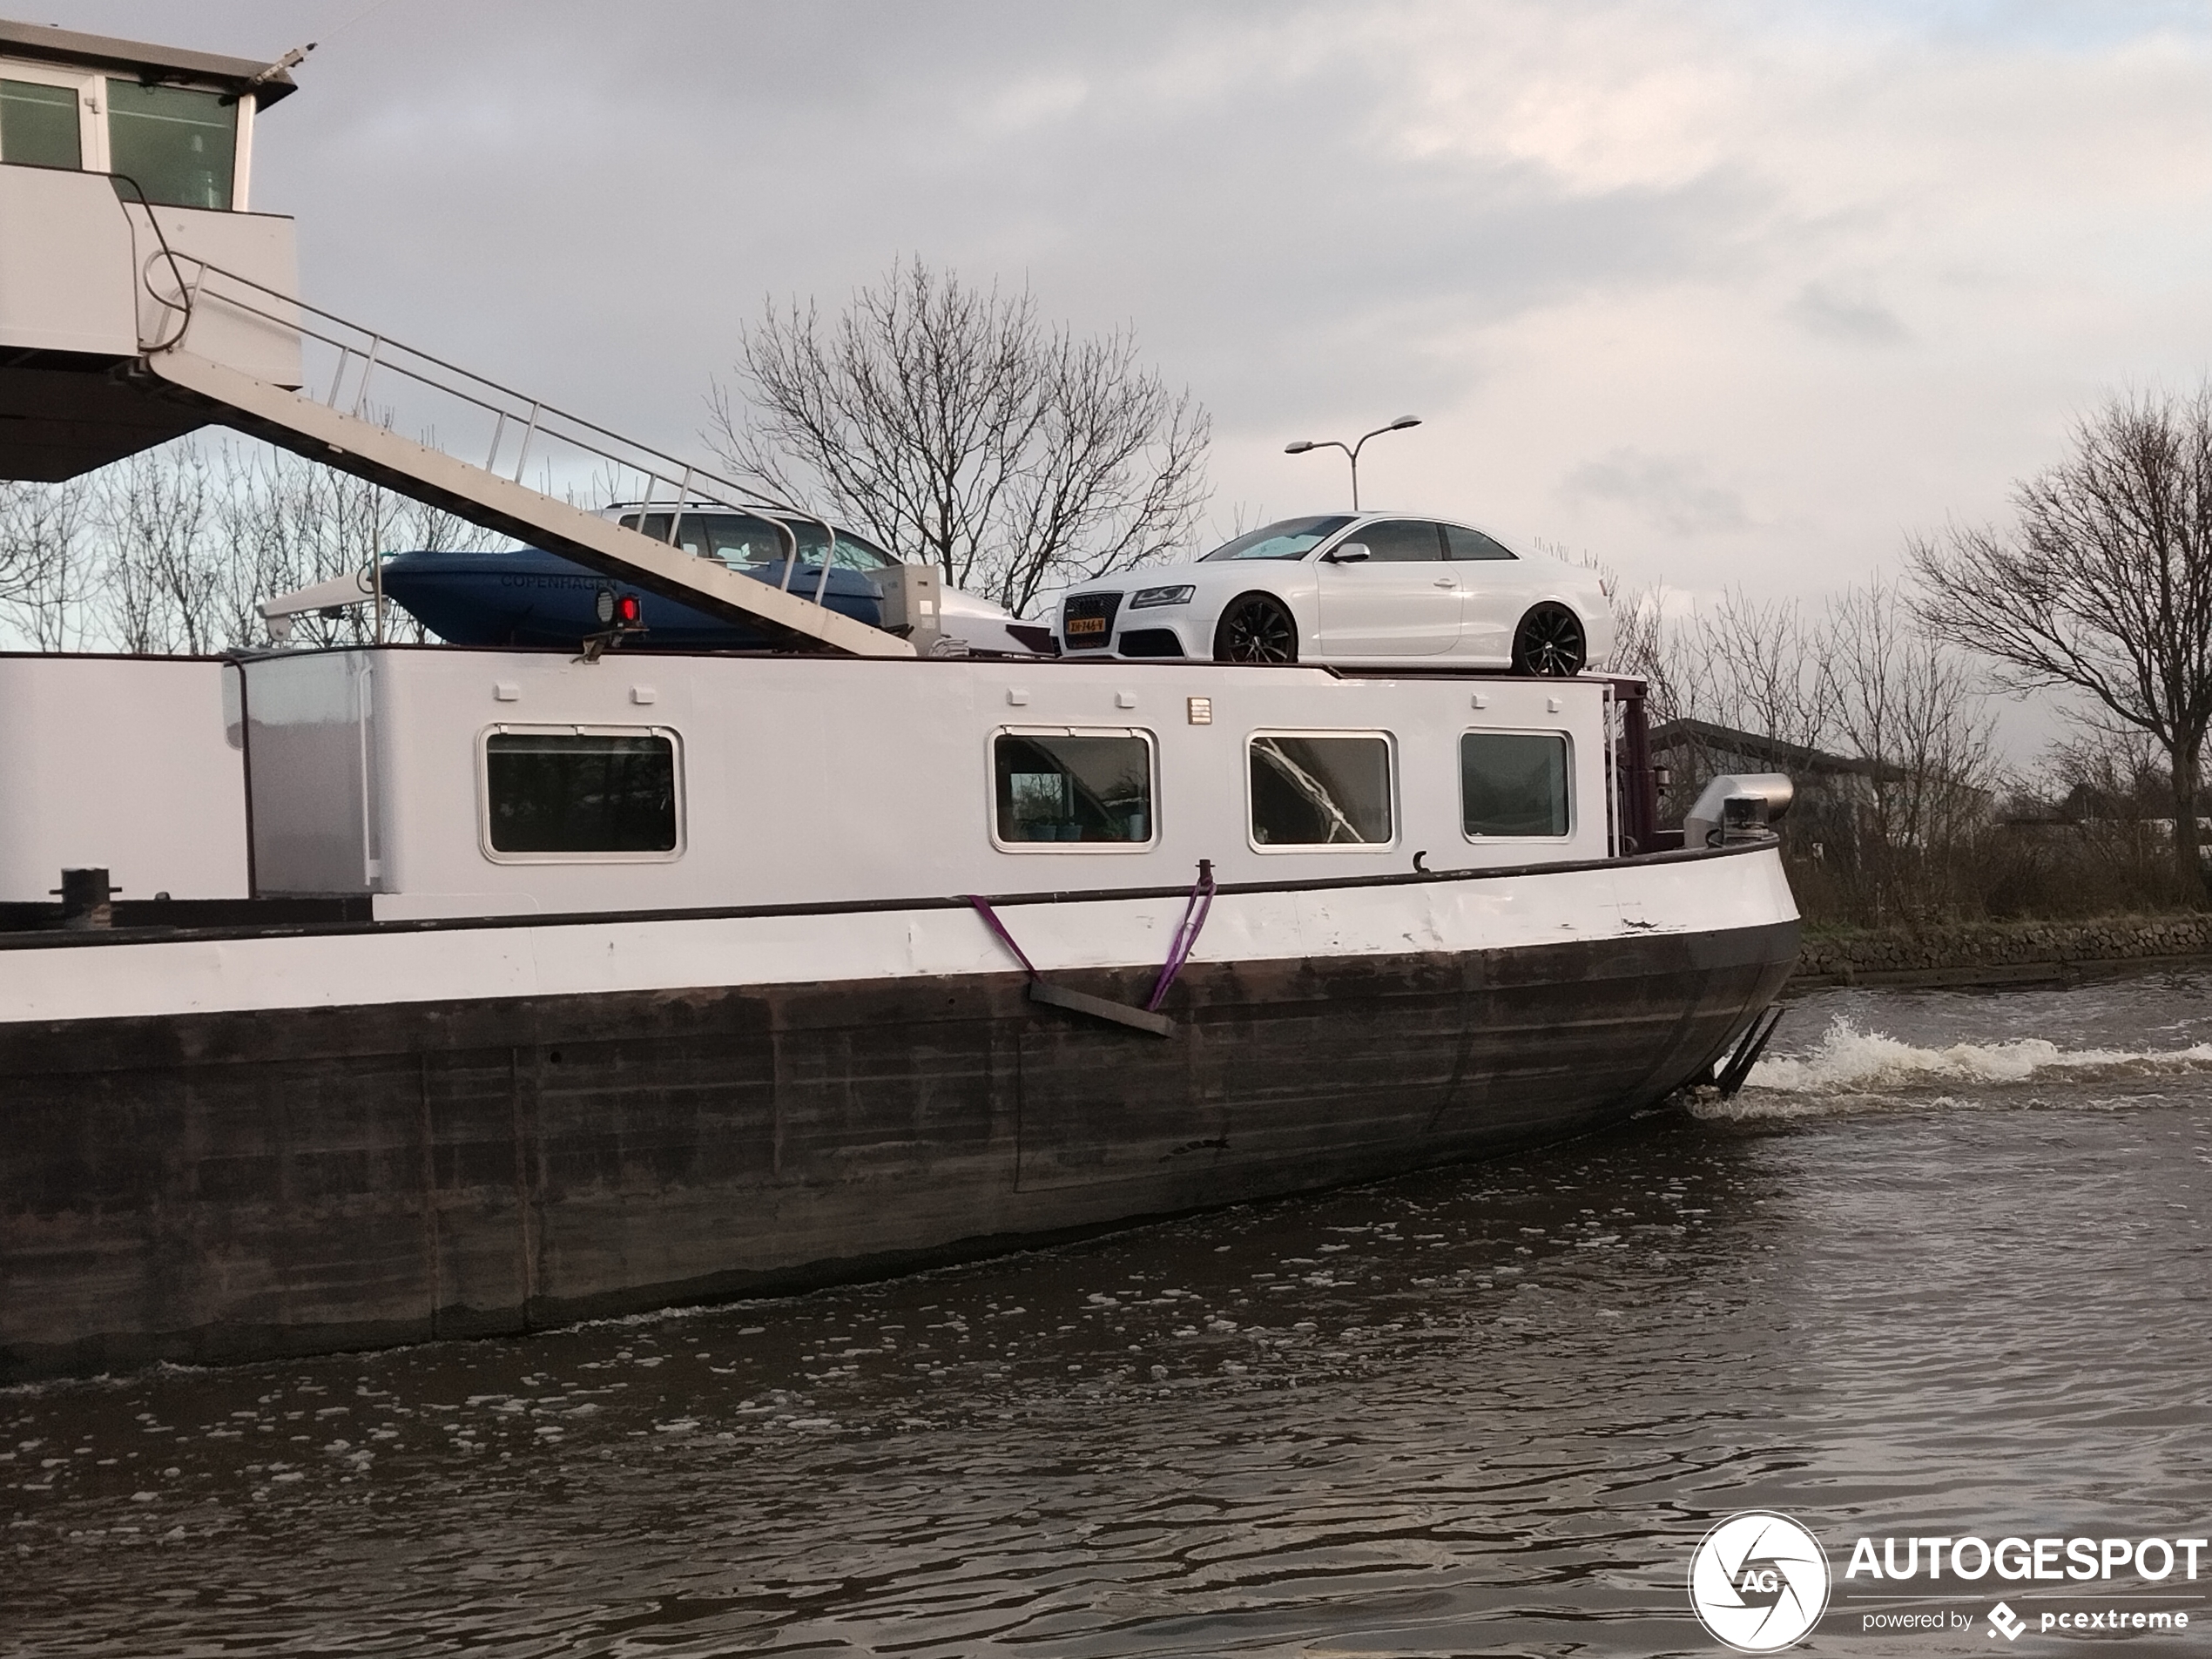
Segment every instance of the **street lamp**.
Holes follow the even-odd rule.
[[[1408,415],[1399,417],[1383,427],[1366,433],[1350,447],[1336,440],[1293,442],[1285,446],[1285,453],[1296,455],[1320,448],[1334,447],[1345,452],[1350,460],[1352,510],[1359,511],[1359,500],[1357,469],[1359,450],[1369,439],[1386,433],[1406,429],[1420,425],[1420,418]]]

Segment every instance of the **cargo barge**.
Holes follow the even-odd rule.
[[[71,280],[0,286],[0,475],[55,479],[217,421],[450,508],[605,578],[607,632],[563,649],[375,645],[193,659],[24,654],[0,660],[0,1382],[166,1359],[207,1362],[540,1326],[689,1299],[769,1292],[1551,1141],[1605,1125],[1749,1053],[1797,951],[1797,921],[1768,820],[1787,802],[1785,779],[1726,781],[1694,813],[1687,847],[1657,830],[1638,685],[1597,672],[1521,676],[1425,664],[1124,660],[1109,651],[942,651],[934,577],[909,565],[886,572],[874,624],[645,533],[653,516],[588,513],[521,482],[530,445],[565,442],[639,479],[635,498],[806,517],[299,301],[287,222],[242,211],[253,111],[281,82],[251,64],[8,25],[0,57],[57,84],[138,64],[226,114],[239,154],[218,202],[118,179],[92,140],[36,166],[0,160],[0,272],[69,271]],[[407,441],[360,414],[374,372],[493,415],[485,464]],[[764,650],[652,651],[619,624],[637,592],[743,624]]]

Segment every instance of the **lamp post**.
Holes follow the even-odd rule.
[[[1350,462],[1352,510],[1359,511],[1359,497],[1357,469],[1359,452],[1368,440],[1386,433],[1406,429],[1420,425],[1420,418],[1408,415],[1400,416],[1384,426],[1366,433],[1349,447],[1336,440],[1293,442],[1285,446],[1285,453],[1296,455],[1320,448],[1334,447],[1345,452]]]

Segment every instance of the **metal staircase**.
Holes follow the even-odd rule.
[[[550,493],[556,469],[631,502],[711,502],[776,520],[821,523],[808,513],[292,297],[280,285],[191,250],[187,238],[224,215],[179,215],[120,200],[106,176],[0,166],[0,476],[58,478],[210,422],[224,425],[411,496],[617,579],[764,632],[779,647],[880,658],[914,657],[912,644],[825,607],[828,560],[813,594],[776,588],[613,522]],[[10,267],[79,267],[97,282],[10,284]],[[393,427],[400,406],[436,446],[402,436]],[[280,260],[253,261],[280,277],[290,266],[289,223]],[[308,367],[329,374],[322,396],[304,388]],[[45,210],[26,219],[10,194],[30,194]],[[111,295],[127,283],[130,317],[118,316]],[[535,460],[548,488],[523,482]]]

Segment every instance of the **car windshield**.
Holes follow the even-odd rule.
[[[1204,561],[1299,558],[1351,522],[1351,516],[1337,515],[1282,520],[1240,536],[1204,556]]]

